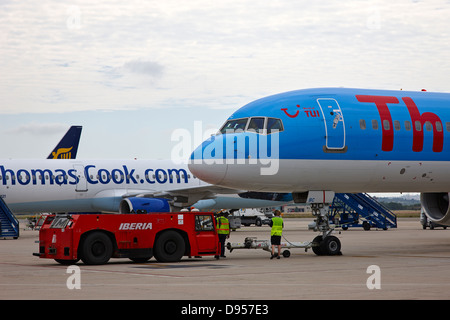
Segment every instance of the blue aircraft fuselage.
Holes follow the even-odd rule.
[[[247,104],[232,114],[217,135],[207,140],[192,153],[189,168],[197,176],[205,181],[223,186],[257,191],[300,192],[311,190],[332,190],[338,192],[445,192],[450,191],[450,94],[442,93],[333,88],[321,88],[292,91],[263,98]]]

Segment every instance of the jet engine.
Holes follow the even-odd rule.
[[[450,193],[421,193],[421,204],[425,214],[432,221],[438,224],[446,226],[450,226],[450,216],[449,197]]]
[[[124,214],[133,213],[142,213],[147,214],[145,213],[160,212],[171,212],[171,207],[168,199],[160,198],[148,198],[132,197],[123,199],[120,203],[119,209],[119,213],[126,213]]]

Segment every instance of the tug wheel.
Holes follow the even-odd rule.
[[[111,240],[108,235],[102,232],[96,231],[87,235],[83,242],[81,246],[81,259],[85,264],[92,265],[98,265],[105,264],[109,261],[112,256],[113,250],[113,245]]]
[[[181,235],[178,232],[171,230],[162,233],[158,238],[154,247],[154,254],[157,261],[162,262],[175,262],[180,261],[185,251],[186,245],[185,241]]]

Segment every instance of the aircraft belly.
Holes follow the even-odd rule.
[[[371,161],[357,160],[351,161],[329,160],[279,160],[279,168],[277,173],[273,175],[260,175],[260,164],[250,165],[229,164],[226,176],[223,180],[223,185],[225,186],[256,191],[291,192],[301,192],[311,190],[332,190],[339,193],[350,192],[440,192],[450,191],[450,163],[435,161],[424,162],[412,161]]]

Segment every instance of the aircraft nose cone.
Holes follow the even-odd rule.
[[[198,178],[208,183],[213,184],[220,184],[225,177],[227,169],[227,164],[196,164],[191,161],[188,165],[190,171]]]
[[[189,170],[198,178],[208,183],[213,184],[219,184],[225,178],[227,170],[227,165],[223,158],[216,158],[215,156],[211,156],[209,149],[214,148],[214,139],[203,142],[191,155],[188,165]]]

